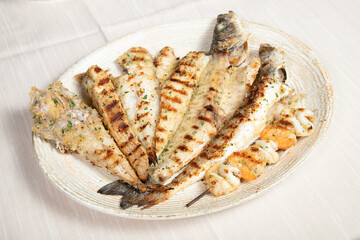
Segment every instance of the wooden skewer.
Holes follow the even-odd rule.
[[[190,202],[186,204],[186,207],[189,207],[199,200],[204,196],[211,190],[209,189],[206,190]]]

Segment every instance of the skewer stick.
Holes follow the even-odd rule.
[[[211,190],[209,189],[206,190],[190,202],[186,204],[186,207],[189,207],[199,200],[204,196]]]

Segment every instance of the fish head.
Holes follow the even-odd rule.
[[[261,65],[260,70],[258,76],[258,78],[266,77],[270,78],[274,80],[278,80],[284,83],[286,82],[287,76],[285,65],[284,52],[269,44],[265,43],[266,44],[261,44],[259,50],[259,56],[261,60]]]
[[[230,56],[230,63],[233,65],[238,66],[245,60],[248,53],[248,47],[247,42],[249,34],[244,31],[244,28],[238,16],[234,12],[230,11],[229,13],[223,14],[218,15],[216,24],[214,29],[213,38],[210,51],[210,54],[219,53],[219,52],[228,53]]]

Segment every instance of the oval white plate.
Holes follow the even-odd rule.
[[[280,162],[272,167],[267,167],[266,172],[256,180],[242,184],[239,190],[231,194],[217,198],[207,195],[188,209],[184,205],[206,189],[201,182],[194,184],[165,202],[146,210],[141,210],[135,207],[125,210],[119,209],[119,197],[98,194],[97,190],[106,184],[117,179],[101,169],[94,167],[87,161],[74,154],[60,154],[53,145],[34,136],[33,141],[38,160],[45,173],[55,185],[73,199],[84,205],[108,214],[131,218],[152,219],[159,219],[180,218],[200,215],[218,211],[238,205],[257,196],[276,184],[294,171],[308,156],[328,126],[333,106],[333,97],[332,88],[328,74],[324,67],[306,46],[292,37],[277,30],[256,23],[244,22],[245,28],[251,35],[249,42],[251,55],[256,55],[260,43],[266,42],[284,50],[288,75],[288,83],[299,92],[307,94],[302,104],[312,109],[317,109],[317,116],[316,131],[314,135],[300,140],[294,148],[282,154]],[[120,74],[120,69],[114,61],[117,57],[131,47],[136,46],[142,46],[146,48],[154,55],[165,45],[173,47],[178,56],[183,56],[191,50],[208,51],[212,37],[213,28],[215,23],[215,19],[208,19],[161,26],[141,31],[127,35],[109,43],[78,62],[62,75],[59,80],[68,88],[79,95],[89,105],[89,100],[78,82],[74,79],[73,75],[86,71],[89,66],[96,64],[104,68],[109,68],[111,73],[116,76]]]

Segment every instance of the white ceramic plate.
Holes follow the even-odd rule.
[[[307,94],[302,104],[312,109],[317,109],[317,121],[315,134],[310,137],[301,139],[294,148],[282,154],[280,162],[273,166],[267,168],[265,173],[254,181],[245,183],[234,193],[216,198],[209,194],[188,209],[184,205],[205,190],[203,183],[199,182],[174,196],[169,200],[146,210],[141,210],[135,207],[125,210],[119,209],[119,197],[102,195],[97,193],[97,189],[117,179],[101,169],[93,166],[87,161],[74,154],[60,154],[53,145],[34,136],[34,147],[40,165],[46,174],[55,185],[73,199],[84,205],[108,214],[131,218],[152,219],[159,219],[180,218],[200,215],[218,211],[238,205],[253,198],[278,183],[293,172],[309,155],[329,124],[333,106],[333,96],[332,89],[328,74],[324,67],[306,46],[292,37],[282,32],[256,23],[244,22],[245,30],[250,33],[249,45],[251,55],[256,55],[260,43],[269,43],[284,50],[289,79],[288,83],[299,92]],[[90,102],[79,83],[74,79],[73,75],[86,71],[89,66],[96,64],[104,68],[109,68],[111,73],[116,76],[120,74],[120,68],[114,61],[118,56],[133,46],[142,46],[146,48],[154,55],[163,47],[167,45],[173,47],[177,55],[182,57],[191,50],[208,51],[212,37],[213,28],[215,23],[215,19],[208,19],[161,26],[141,31],[127,35],[109,43],[78,62],[62,75],[59,80],[68,88],[79,95],[86,103]]]

